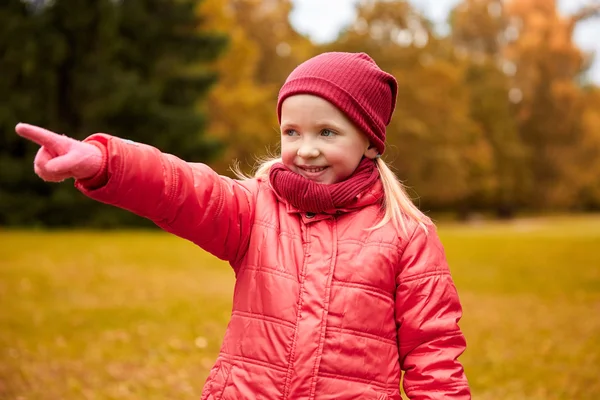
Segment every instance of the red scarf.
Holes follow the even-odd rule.
[[[360,194],[374,185],[379,178],[379,173],[374,160],[364,157],[352,175],[344,181],[332,184],[322,184],[316,183],[290,170],[281,163],[277,163],[271,168],[269,177],[271,185],[277,194],[296,208],[304,212],[321,213],[335,210],[346,206]]]

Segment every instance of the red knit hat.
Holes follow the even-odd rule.
[[[321,54],[306,61],[294,69],[280,90],[277,107],[278,118],[281,123],[281,109],[283,101],[288,97],[299,94],[310,94],[318,96],[332,103],[344,113],[362,132],[368,136],[372,144],[383,154],[385,147],[386,127],[390,121],[396,104],[397,88],[397,83],[394,77],[380,69],[372,58],[364,53],[352,53],[330,52]]]

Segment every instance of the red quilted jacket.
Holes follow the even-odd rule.
[[[81,181],[76,186],[91,198],[129,210],[150,219],[163,229],[188,240],[231,264],[236,276],[232,314],[219,355],[204,387],[202,399],[314,399],[325,400],[376,399],[400,399],[401,370],[405,371],[403,385],[409,399],[470,399],[470,391],[461,365],[456,359],[465,351],[465,339],[457,324],[461,316],[461,308],[440,241],[433,226],[427,233],[413,223],[406,238],[389,225],[377,230],[363,230],[378,223],[382,191],[380,183],[336,215],[303,214],[278,198],[265,180],[237,181],[219,176],[205,165],[188,163],[149,146],[127,142],[107,135],[95,135],[89,138],[105,144],[108,151],[108,182],[100,188],[87,189]]]

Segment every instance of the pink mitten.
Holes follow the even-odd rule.
[[[103,152],[95,145],[79,141],[63,135],[58,134],[36,126],[20,123],[14,128],[19,135],[42,146],[39,150],[34,161],[34,169],[36,174],[45,181],[59,182],[68,178],[83,179],[91,178],[99,172],[103,166],[104,158]]]

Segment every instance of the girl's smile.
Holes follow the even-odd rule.
[[[298,166],[296,166],[300,173],[302,175],[306,178],[312,180],[318,181],[319,178],[325,173],[328,168],[327,166],[321,167],[296,165]]]

